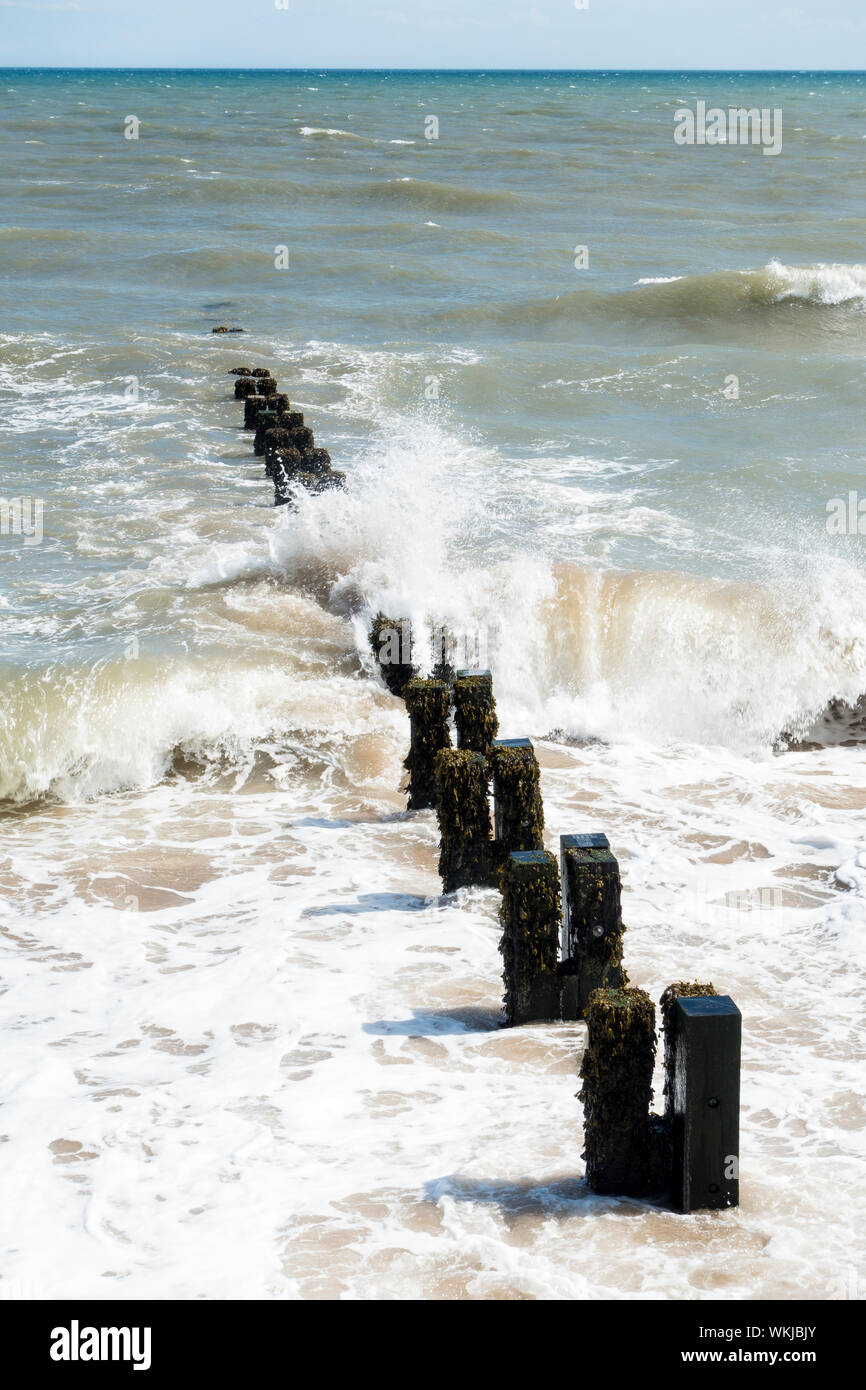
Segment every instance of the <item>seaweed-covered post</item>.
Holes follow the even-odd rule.
[[[494,802],[494,835],[501,853],[507,854],[517,851],[533,851],[543,849],[544,812],[540,786],[540,770],[532,743],[528,738],[493,740],[490,755]]]
[[[245,400],[246,398],[257,394],[257,383],[253,380],[252,376],[248,377],[238,376],[235,383],[234,394],[236,399]]]
[[[440,832],[439,870],[445,892],[451,892],[460,887],[490,884],[491,841],[486,762],[482,756],[467,750],[445,748],[436,755],[435,764],[437,799],[436,806]]]
[[[716,1209],[739,1205],[739,1113],[741,1036],[742,1018],[730,996],[703,995],[677,996],[672,1004],[674,1051],[672,1071],[667,1080],[672,1111],[671,1138],[672,1150],[671,1185],[675,1204],[685,1213],[704,1208]]]
[[[612,853],[606,836],[601,833],[560,836],[561,867],[564,903],[562,946],[563,1018],[572,1020],[584,1017],[593,989],[617,990],[627,982],[622,966],[624,929],[621,912],[621,888],[618,862]]]
[[[271,398],[267,398],[257,394],[249,393],[244,402],[244,428],[248,430],[255,430],[258,419],[263,411],[271,411]]]
[[[452,747],[449,724],[450,702],[450,690],[446,682],[434,679],[426,680],[415,679],[408,682],[403,693],[410,719],[410,750],[404,764],[409,773],[408,808],[412,810],[431,808],[436,805],[435,759],[440,750]]]
[[[498,732],[498,720],[493,692],[491,672],[478,670],[457,670],[455,677],[453,694],[458,747],[487,755]]]
[[[504,997],[506,1021],[510,1025],[559,1019],[558,943],[561,910],[559,874],[554,854],[541,850],[511,852],[505,863],[500,920],[503,930],[500,946],[504,964]]]
[[[652,1097],[652,1079],[655,1051],[655,1008],[644,990],[630,989],[596,989],[586,1009],[588,1039],[581,1068],[582,1087],[579,1095],[584,1107],[584,1135],[587,1184],[596,1192],[638,1196],[647,1194],[659,1185],[653,1159],[654,1142],[649,1110]]]
[[[418,674],[411,661],[412,639],[411,626],[408,619],[396,619],[388,617],[380,612],[373,620],[369,634],[369,641],[378,665],[382,681],[393,695],[402,696],[405,686]]]

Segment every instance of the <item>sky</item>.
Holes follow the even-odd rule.
[[[0,0],[0,66],[498,68],[714,68],[866,68],[866,1],[825,0],[797,5],[778,0],[515,0],[311,0]]]

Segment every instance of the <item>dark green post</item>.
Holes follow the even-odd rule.
[[[412,636],[409,619],[396,619],[388,617],[380,612],[373,620],[369,634],[369,639],[383,682],[393,695],[402,696],[405,686],[418,674],[411,662]]]
[[[531,851],[543,849],[544,812],[540,786],[540,770],[532,743],[528,738],[493,740],[489,760],[492,773],[494,804],[494,835],[500,852],[506,855],[515,851]]]
[[[415,810],[436,807],[435,757],[441,750],[452,747],[449,724],[450,704],[450,691],[447,683],[439,680],[415,680],[408,681],[403,693],[410,719],[410,750],[404,764],[409,773],[408,809]]]
[[[500,946],[504,964],[504,998],[506,1023],[516,1025],[536,1021],[550,1021],[559,1019],[559,983],[557,964],[561,910],[559,874],[554,854],[542,851],[515,851],[507,857],[503,877],[500,919],[503,930]]]
[[[498,720],[493,693],[491,671],[457,670],[453,690],[458,747],[487,755],[498,732]]]
[[[255,395],[257,390],[257,384],[252,377],[240,377],[239,375],[235,383],[234,395],[236,399],[244,400],[249,396]]]
[[[627,982],[622,966],[624,928],[622,922],[619,866],[604,834],[561,835],[560,846],[564,909],[562,942],[563,1018],[573,1020],[584,1017],[593,989],[617,990]]]
[[[258,394],[267,397],[274,396],[277,392],[277,382],[269,375],[257,377],[257,386]]]
[[[636,989],[599,989],[593,993],[586,1010],[588,1038],[581,1068],[582,1087],[579,1095],[584,1107],[584,1139],[587,1182],[594,1192],[638,1196],[655,1189],[650,1118],[656,1035],[654,1006],[646,992]]]
[[[739,1111],[742,1018],[730,996],[679,997],[674,1001],[675,1045],[671,1090],[672,1110],[672,1186],[674,1202],[682,1212],[736,1206],[739,1202]]]
[[[439,870],[445,893],[451,892],[460,887],[476,885],[484,886],[490,883],[491,841],[486,762],[482,756],[471,751],[447,748],[440,751],[435,760],[437,795],[436,806],[440,832]]]

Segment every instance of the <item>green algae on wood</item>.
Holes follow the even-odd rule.
[[[234,393],[235,399],[244,400],[248,397],[257,394],[257,385],[252,377],[238,377],[235,383]]]
[[[618,989],[628,982],[622,967],[624,926],[622,922],[619,866],[604,834],[560,836],[560,845],[564,909],[563,932],[563,1018],[572,1019],[583,1017],[593,990],[601,988]]]
[[[449,720],[450,710],[450,691],[447,683],[434,679],[427,680],[413,679],[406,684],[403,695],[410,718],[410,749],[404,765],[409,773],[408,809],[413,810],[436,807],[436,786],[435,763],[436,755],[443,749],[451,747]]]
[[[584,1154],[587,1182],[594,1192],[641,1196],[657,1188],[652,1151],[653,1143],[650,1112],[656,1039],[654,1005],[647,994],[637,988],[595,990],[586,1009],[588,1036],[580,1073],[582,1086],[578,1096],[584,1107]]]
[[[489,671],[458,670],[455,676],[453,694],[458,747],[464,749],[487,755],[498,732],[498,720],[492,686],[492,677]]]
[[[559,1018],[559,980],[557,965],[561,911],[559,872],[554,854],[541,850],[511,852],[505,861],[502,877],[502,903],[499,916],[503,931],[500,944],[504,967],[504,1001],[506,1022],[511,1026],[534,1021],[551,1021]]]
[[[491,871],[491,833],[486,762],[482,756],[471,751],[447,748],[440,751],[435,760],[437,799],[436,806],[440,832],[439,870],[445,892],[453,892],[459,887],[489,884]]]
[[[369,641],[382,679],[388,690],[395,696],[402,696],[405,687],[418,673],[411,661],[412,637],[410,621],[405,618],[391,618],[379,612],[373,620],[369,633]]]
[[[540,783],[540,768],[530,739],[494,740],[491,748],[489,760],[492,775],[495,817],[495,840],[503,853],[508,854],[517,851],[543,850],[544,814]]]

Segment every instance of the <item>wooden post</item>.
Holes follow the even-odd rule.
[[[266,376],[259,376],[257,379],[257,388],[260,395],[267,397],[274,396],[277,392],[277,381],[269,375]]]
[[[655,1188],[649,1108],[652,1097],[652,1079],[655,1051],[655,1008],[646,992],[636,989],[599,989],[591,996],[586,1012],[588,1039],[581,1067],[582,1087],[578,1097],[584,1104],[584,1137],[587,1184],[596,1192],[639,1196]]]
[[[498,720],[493,693],[491,672],[478,670],[457,670],[455,677],[453,692],[458,747],[482,754],[486,756],[498,731]]]
[[[436,807],[435,757],[442,749],[452,747],[449,724],[450,704],[450,691],[447,683],[437,680],[415,680],[408,681],[403,694],[410,717],[410,750],[404,764],[409,773],[408,809],[415,810]]]
[[[541,850],[511,852],[505,863],[500,920],[503,930],[500,947],[504,963],[505,1008],[506,1022],[510,1025],[559,1019],[559,983],[557,969],[558,943],[561,909],[559,874],[554,854]]]
[[[716,996],[717,992],[711,983],[690,982],[680,981],[669,985],[661,995],[659,1001],[660,1019],[664,1040],[664,1060],[665,1082],[664,1090],[665,1106],[665,1119],[670,1125],[673,1115],[673,1096],[677,1030],[677,1019],[676,1002],[679,997],[699,997]]]
[[[244,400],[248,397],[257,394],[257,384],[252,377],[242,377],[240,376],[236,379],[234,393],[236,399]]]
[[[490,880],[491,841],[486,762],[482,756],[471,751],[447,748],[440,751],[435,760],[437,795],[436,807],[440,831],[439,871],[443,884],[443,891],[447,893],[464,886],[487,885]]]
[[[561,970],[563,986],[562,1018],[572,1020],[583,1018],[593,990],[600,989],[615,990],[627,983],[622,967],[624,928],[622,922],[619,866],[603,833],[560,836],[561,867],[564,903]]]
[[[254,454],[260,457],[266,453],[265,437],[269,430],[278,426],[280,418],[278,413],[270,408],[270,402],[265,397],[256,397],[263,402],[264,408],[260,408],[255,420]]]
[[[405,686],[418,674],[411,662],[412,634],[409,619],[392,619],[380,612],[373,620],[369,634],[370,644],[376,660],[381,678],[392,695],[402,696]]]
[[[739,1205],[739,1108],[742,1017],[729,996],[677,997],[674,1010],[676,1042],[670,1088],[672,1103],[672,1186],[674,1202],[682,1212]]]
[[[261,412],[271,406],[267,398],[252,393],[247,395],[244,404],[244,429],[255,430],[257,420]]]
[[[494,834],[499,852],[504,856],[516,851],[534,851],[543,849],[544,814],[540,786],[540,770],[531,740],[527,738],[493,740],[490,755],[494,802]]]

